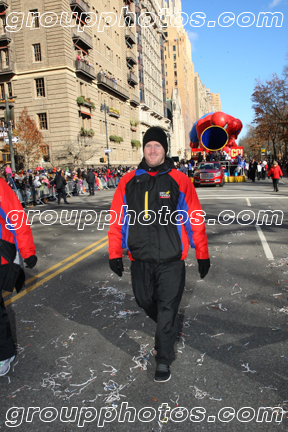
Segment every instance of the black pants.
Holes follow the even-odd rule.
[[[273,179],[272,178],[273,182],[274,191],[278,191],[278,189],[279,179]]]
[[[0,293],[0,361],[2,361],[10,358],[15,355],[16,352],[11,332],[11,330],[7,313],[4,305],[4,301],[2,297],[1,290]]]
[[[90,195],[94,195],[94,187],[95,183],[94,182],[92,183],[88,183],[89,193]]]
[[[62,194],[65,203],[67,203],[66,194],[65,188],[64,187],[60,189],[57,189],[58,197],[58,204],[60,204],[61,196]]]
[[[164,263],[148,263],[137,261],[132,261],[131,266],[132,287],[137,304],[146,311],[144,312],[157,323],[155,338],[155,348],[157,352],[156,358],[156,362],[168,365],[172,363],[175,358],[174,347],[177,337],[177,315],[185,284],[185,262],[181,260]]]
[[[257,178],[259,182],[262,176],[262,172],[261,171],[257,171]]]

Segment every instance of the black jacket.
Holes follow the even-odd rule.
[[[67,183],[65,179],[65,178],[60,175],[57,175],[54,180],[54,183],[56,187],[56,189],[60,189],[64,188]]]
[[[95,183],[95,175],[93,171],[89,171],[87,174],[86,179],[87,183]]]

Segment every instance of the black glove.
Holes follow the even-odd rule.
[[[116,273],[119,277],[122,277],[122,273],[124,270],[122,258],[117,258],[113,259],[109,259],[109,265],[112,271]]]
[[[209,258],[207,259],[198,259],[198,270],[202,279],[206,276],[209,270],[210,266],[210,260]]]
[[[29,257],[25,259],[24,258],[25,265],[26,263],[26,268],[30,268],[31,269],[36,265],[37,261],[37,256],[35,255],[33,255]]]

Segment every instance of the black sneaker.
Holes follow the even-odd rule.
[[[168,365],[162,364],[159,363],[156,368],[155,376],[154,381],[157,382],[165,382],[170,380],[171,376],[171,374],[170,369]]]

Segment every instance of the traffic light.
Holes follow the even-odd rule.
[[[14,108],[10,108],[10,120],[13,121],[14,121]],[[4,121],[7,122],[7,113],[5,108],[4,113]]]
[[[106,157],[101,157],[100,160],[101,163],[106,163]]]

